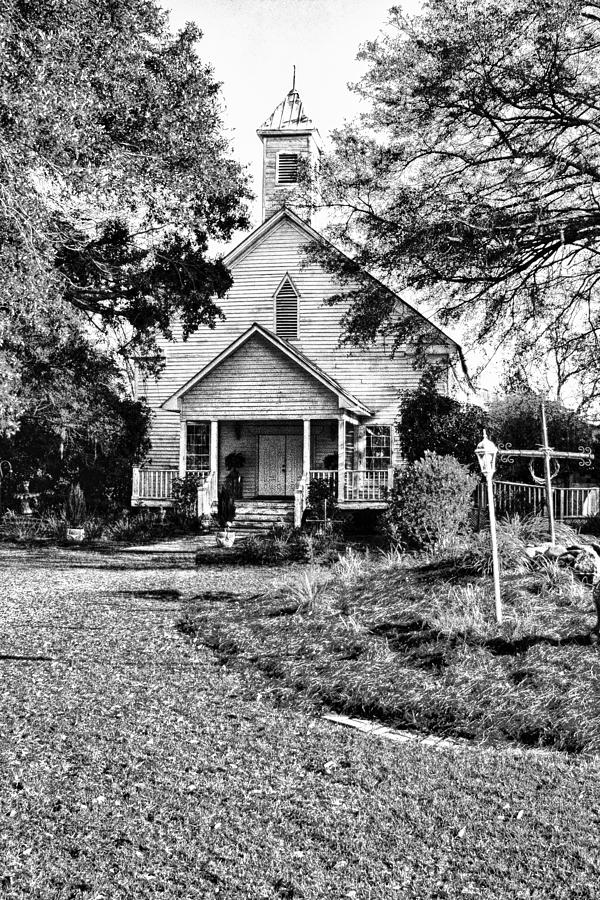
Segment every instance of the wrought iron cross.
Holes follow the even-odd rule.
[[[578,459],[580,466],[590,467],[594,458],[590,447],[580,447],[578,452],[557,451],[548,445],[548,440],[545,405],[542,401],[541,409],[542,443],[536,450],[517,450],[512,448],[511,444],[499,444],[499,453],[501,461],[509,463],[514,462],[514,456],[530,458],[529,470],[535,483],[545,484],[546,504],[551,543],[556,543],[552,489],[552,481],[556,476],[560,469],[559,459]],[[544,459],[544,477],[535,476],[534,468],[534,461],[538,458]]]

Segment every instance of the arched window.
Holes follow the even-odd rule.
[[[277,335],[286,340],[296,339],[298,336],[298,294],[291,280],[287,272],[275,295],[275,330]]]

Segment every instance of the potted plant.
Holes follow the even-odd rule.
[[[65,517],[67,521],[67,539],[71,541],[78,542],[83,541],[85,534],[84,524],[86,516],[86,504],[84,494],[79,484],[71,486],[67,499],[65,507]]]
[[[245,456],[242,452],[233,451],[226,456],[224,462],[229,473],[227,477],[227,481],[231,488],[234,499],[240,499],[242,495],[242,487],[243,479],[238,470],[244,467],[245,463]]]
[[[234,498],[230,487],[225,483],[220,489],[218,495],[218,502],[216,518],[221,530],[217,532],[216,539],[217,546],[227,547],[231,547],[234,542],[235,536],[231,530],[236,511]]]

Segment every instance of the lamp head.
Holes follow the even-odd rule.
[[[496,460],[498,449],[494,443],[488,439],[484,428],[483,434],[483,438],[475,450],[481,470],[484,475],[492,475],[495,471]]]

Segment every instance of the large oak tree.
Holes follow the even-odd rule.
[[[398,289],[412,288],[448,322],[461,321],[471,342],[512,351],[525,369],[546,362],[562,391],[576,382],[581,398],[594,401],[600,381],[600,3],[581,0],[428,0],[419,16],[409,17],[394,7],[386,32],[361,50],[368,70],[356,89],[368,104],[366,114],[334,135],[335,149],[321,167],[321,201],[338,215],[331,236],[350,250],[357,266],[328,257],[328,266],[354,278],[363,265]],[[386,330],[405,340],[414,320],[392,321],[390,296],[366,281],[345,321],[351,340]]]
[[[248,195],[245,176],[230,154],[220,115],[220,86],[196,52],[200,32],[191,24],[175,35],[168,30],[166,15],[150,0],[0,0],[0,341],[0,425],[9,430],[40,400],[29,392],[36,379],[26,376],[37,329],[44,348],[63,322],[90,341],[92,365],[98,351],[155,361],[157,336],[170,334],[175,320],[183,338],[201,324],[212,326],[220,314],[218,300],[232,283],[226,267],[208,252],[211,240],[222,241],[247,222],[244,200]],[[55,410],[60,410],[60,372],[55,380]],[[64,398],[69,388],[63,379]]]

